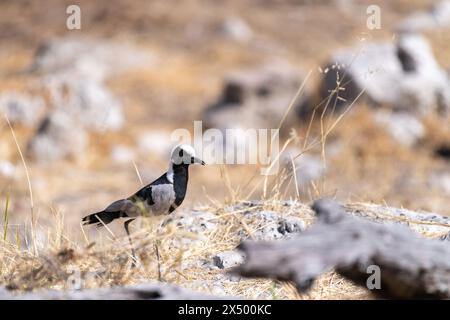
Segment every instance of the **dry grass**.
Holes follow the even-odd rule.
[[[309,293],[301,295],[289,284],[266,280],[230,281],[221,270],[203,268],[201,262],[219,252],[235,248],[242,234],[250,236],[262,225],[239,210],[227,209],[246,199],[264,199],[264,205],[257,210],[272,210],[282,215],[294,215],[311,220],[311,212],[305,204],[320,196],[330,195],[346,201],[368,201],[450,214],[446,197],[427,185],[429,171],[445,166],[445,162],[432,156],[434,146],[447,142],[450,133],[440,120],[432,118],[426,120],[427,136],[416,148],[401,147],[375,124],[370,110],[362,103],[349,109],[344,118],[325,116],[324,110],[335,110],[327,98],[315,115],[315,121],[295,125],[282,142],[298,148],[299,154],[312,153],[320,156],[328,171],[326,176],[306,186],[298,186],[296,178],[283,171],[276,177],[267,178],[259,176],[259,168],[243,166],[192,168],[190,190],[181,211],[193,207],[216,216],[217,228],[199,234],[191,234],[173,224],[159,228],[161,221],[145,221],[135,227],[133,236],[141,262],[139,268],[131,269],[129,258],[129,245],[120,224],[99,232],[79,227],[81,217],[139,188],[140,184],[153,180],[165,169],[166,163],[158,158],[138,159],[128,164],[114,164],[109,155],[113,145],[136,147],[136,137],[150,129],[168,132],[180,127],[192,128],[192,119],[199,119],[204,105],[214,99],[220,88],[222,75],[230,69],[258,65],[276,56],[309,70],[316,70],[334,50],[354,44],[363,37],[371,39],[392,38],[391,28],[408,12],[425,7],[429,1],[396,0],[383,3],[383,29],[368,34],[365,25],[366,14],[337,14],[322,1],[305,5],[300,0],[293,10],[291,1],[277,1],[277,11],[271,6],[255,6],[253,1],[229,1],[219,9],[210,7],[214,3],[189,0],[181,5],[172,1],[154,1],[145,9],[131,1],[82,1],[86,30],[91,30],[91,36],[106,37],[129,38],[157,56],[157,66],[130,72],[108,82],[109,87],[124,100],[127,129],[105,135],[92,134],[87,152],[78,159],[65,160],[48,167],[25,161],[26,167],[17,165],[17,177],[11,179],[0,177],[0,203],[2,239],[0,243],[0,284],[21,290],[119,285],[159,279],[206,292],[265,299],[370,299],[366,291],[332,273],[322,276]],[[44,40],[65,34],[63,16],[54,16],[56,12],[64,12],[65,1],[46,0],[49,19],[42,19],[42,2],[32,2],[26,11],[11,1],[0,4],[0,24],[6,31],[12,23],[18,24],[17,39],[5,38],[0,53],[0,90],[39,93],[34,80],[16,72],[30,64],[35,46]],[[4,120],[0,124],[0,159],[21,165],[22,157],[18,150],[26,145],[34,130],[16,125],[11,128]],[[256,44],[250,45],[229,40],[214,31],[228,16],[241,16],[256,33]],[[443,66],[448,67],[448,30],[428,36],[436,47],[435,54]],[[205,34],[199,37],[187,32],[193,19]],[[298,200],[295,209],[279,206],[279,200]],[[313,71],[309,82],[317,82],[321,75]],[[326,146],[337,146],[340,151],[332,155]],[[30,217],[30,190],[33,194],[33,217]],[[365,9],[371,1],[363,1],[357,8]]]
[[[193,233],[179,226],[176,221],[166,224],[156,217],[142,221],[139,230],[132,235],[139,261],[138,268],[131,268],[130,249],[127,239],[116,234],[107,225],[93,242],[82,229],[86,244],[70,240],[70,236],[65,229],[64,217],[59,212],[55,212],[55,225],[46,228],[38,225],[33,216],[30,225],[31,238],[26,238],[29,242],[23,248],[17,236],[14,242],[7,237],[8,227],[5,222],[5,238],[0,249],[3,264],[0,276],[0,283],[13,290],[33,290],[41,288],[65,289],[72,288],[88,288],[106,286],[131,284],[151,280],[165,281],[212,294],[236,296],[254,299],[349,299],[370,298],[370,294],[333,273],[322,276],[308,293],[299,294],[291,284],[259,279],[232,279],[223,271],[206,264],[215,254],[236,248],[243,238],[253,238],[253,234],[265,226],[256,216],[245,213],[267,210],[276,212],[281,216],[298,216],[309,224],[314,220],[310,208],[297,200],[287,207],[282,200],[287,198],[286,185],[292,182],[292,174],[283,170],[275,177],[264,176],[254,183],[247,182],[244,188],[239,185],[236,189],[232,184],[226,167],[221,167],[221,182],[228,192],[229,198],[223,202],[212,200],[213,205],[206,206],[196,209],[214,216],[215,227],[200,233]],[[327,121],[335,115],[325,117],[326,107],[321,115],[320,128],[320,138],[308,143],[311,126],[304,137],[302,154],[318,147],[326,161],[324,150],[327,138],[345,116],[346,112],[332,121]],[[262,189],[262,200],[259,204],[250,206],[242,205],[246,189],[251,188],[248,198],[252,197],[255,189]],[[292,142],[300,143],[297,136],[293,135],[283,145],[281,152]],[[281,127],[298,95],[297,93],[280,122]],[[132,164],[142,185],[141,175],[135,163]],[[322,195],[313,182],[312,187],[317,195]],[[5,208],[4,221],[8,221],[8,210]],[[26,175],[31,194],[31,183],[26,170]],[[12,126],[11,128],[15,143],[19,147]],[[42,235],[40,242],[35,235]],[[24,168],[28,168],[23,156]],[[295,181],[297,196],[299,192]],[[278,157],[272,161],[279,161]]]
[[[48,237],[37,244],[39,251],[36,255],[33,250],[21,248],[15,239],[8,238],[0,243],[0,283],[11,289],[20,290],[32,290],[42,288],[64,289],[73,288],[88,288],[104,286],[132,284],[147,281],[165,281],[208,293],[237,296],[255,299],[357,299],[371,297],[368,293],[333,273],[323,275],[307,294],[298,294],[292,285],[269,280],[249,279],[234,280],[225,275],[223,270],[201,266],[219,252],[234,249],[238,244],[243,236],[249,236],[265,225],[250,215],[243,215],[246,211],[271,210],[277,212],[282,216],[294,215],[312,222],[312,212],[308,207],[299,203],[292,206],[285,206],[275,201],[268,201],[260,206],[247,207],[237,206],[196,208],[202,211],[211,213],[218,226],[200,234],[196,234],[177,227],[175,223],[160,227],[160,222],[156,218],[142,222],[144,225],[133,233],[133,239],[140,262],[137,268],[132,268],[130,262],[130,249],[126,237],[110,234],[106,229],[92,242],[85,244],[70,241],[62,228],[62,223],[45,230]],[[157,245],[159,256],[159,260],[155,250]]]

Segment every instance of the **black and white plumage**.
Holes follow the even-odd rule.
[[[189,174],[188,169],[190,164],[200,164],[205,165],[205,163],[195,155],[195,151],[190,145],[179,145],[173,149],[169,165],[168,171],[151,183],[144,187],[128,198],[115,201],[102,211],[88,215],[82,219],[85,225],[94,224],[100,227],[120,218],[126,218],[124,226],[131,243],[128,225],[138,217],[142,216],[161,215],[169,214],[182,204],[186,194]],[[135,256],[133,251],[133,257]]]

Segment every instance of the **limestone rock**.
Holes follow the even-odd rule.
[[[361,47],[353,48],[340,52],[332,56],[328,65],[323,69],[325,70],[321,87],[321,99],[331,97],[330,106],[336,105],[337,112],[341,111],[356,99],[359,94],[364,90],[364,95],[371,104],[386,106],[392,109],[424,115],[438,110],[445,114],[450,108],[450,82],[446,71],[439,66],[428,43],[422,36],[413,34],[403,34],[396,43],[387,42],[375,43],[369,43]]]

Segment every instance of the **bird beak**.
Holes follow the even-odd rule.
[[[192,157],[191,159],[191,163],[193,164],[197,163],[198,164],[205,165],[206,163],[202,160],[201,159],[196,157]]]

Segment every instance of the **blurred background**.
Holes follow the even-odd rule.
[[[267,197],[287,199],[297,197],[307,202],[322,196],[334,196],[345,202],[373,202],[450,215],[450,182],[450,1],[419,0],[362,1],[350,0],[269,0],[219,1],[215,0],[157,1],[117,0],[100,1],[22,0],[1,0],[0,5],[0,204],[2,211],[8,200],[11,223],[19,225],[30,218],[30,205],[39,224],[53,224],[57,213],[64,216],[66,228],[78,234],[81,216],[102,209],[113,200],[128,196],[166,171],[168,156],[173,145],[169,135],[178,127],[193,131],[193,120],[202,120],[204,128],[278,128],[282,119],[280,148],[288,142],[280,159],[280,176],[270,178]],[[224,202],[263,196],[263,179],[256,165],[213,165],[193,168],[185,206],[218,205]],[[77,9],[69,5],[78,5],[81,25],[76,25]]]

